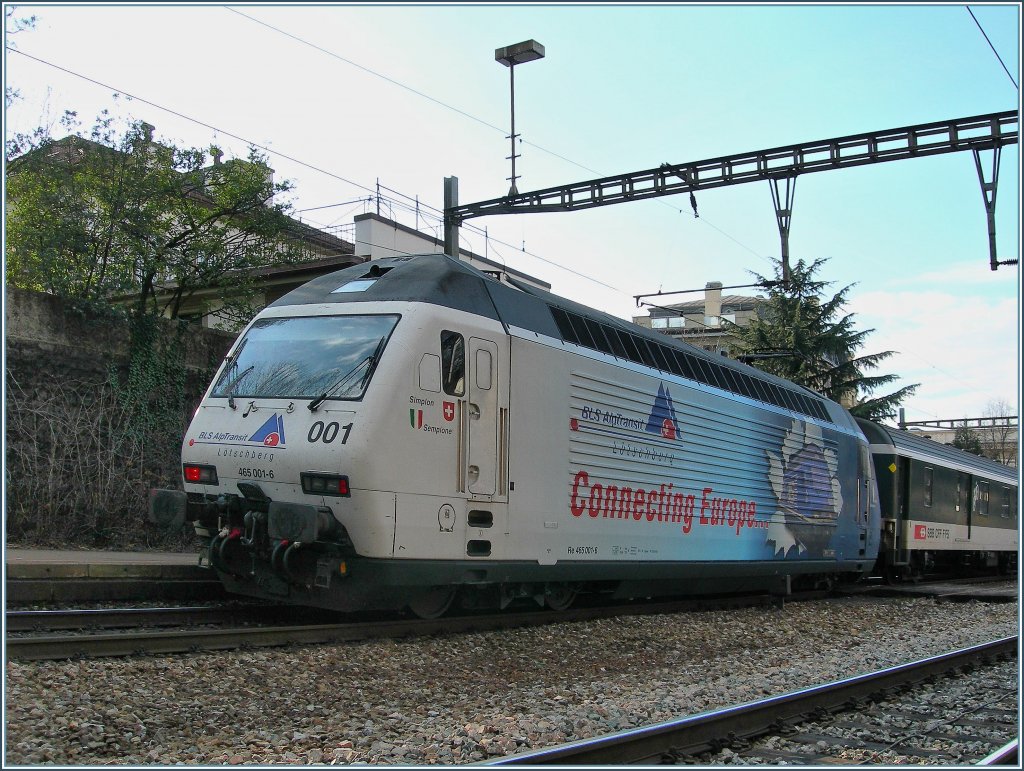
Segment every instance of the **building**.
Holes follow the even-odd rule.
[[[371,260],[413,254],[443,252],[443,241],[435,235],[423,232],[378,214],[364,213],[354,217],[354,226],[344,225],[337,229],[338,235],[328,230],[319,230],[295,221],[295,235],[302,259],[287,265],[261,268],[253,272],[257,287],[256,306],[265,307],[299,286],[320,276]],[[239,325],[216,314],[217,292],[211,289],[195,292],[179,316],[207,327],[236,331]],[[509,277],[550,292],[551,285],[527,274],[462,248],[459,258],[476,268],[501,280]],[[349,235],[350,241],[340,234]]]
[[[707,282],[703,299],[662,306],[648,303],[651,309],[648,315],[634,316],[631,320],[638,325],[650,328],[704,349],[729,356],[735,337],[722,323],[729,322],[744,327],[758,314],[758,306],[765,301],[763,297],[742,295],[722,295],[722,282]]]
[[[443,238],[373,213],[357,215],[354,222],[338,227],[317,228],[292,217],[284,217],[284,228],[264,237],[241,224],[253,213],[247,214],[221,212],[209,217],[233,251],[249,257],[236,263],[258,266],[225,270],[226,262],[209,257],[209,279],[184,285],[182,276],[165,267],[155,274],[135,263],[135,278],[141,287],[152,286],[152,298],[165,316],[182,319],[205,327],[236,331],[242,322],[242,315],[270,304],[297,287],[320,276],[367,261],[406,254],[443,252]],[[52,164],[55,169],[92,172],[90,179],[109,179],[123,168],[154,170],[153,176],[143,171],[137,201],[140,209],[150,193],[189,204],[177,216],[194,230],[207,225],[202,218],[218,206],[217,187],[224,178],[251,178],[253,169],[273,191],[274,169],[242,159],[223,160],[219,148],[211,148],[209,165],[200,157],[190,156],[189,170],[182,170],[173,155],[174,149],[154,140],[154,126],[139,122],[125,144],[115,148],[74,134],[27,152],[9,165],[8,173],[34,174],[38,163]],[[458,257],[483,272],[550,290],[550,284],[462,248]],[[199,243],[175,256],[205,269],[203,243]],[[139,293],[125,293],[107,297],[118,305],[139,302]],[[231,287],[237,286],[236,296],[247,300],[232,314],[225,304],[231,304]],[[113,251],[130,255],[137,245],[128,238]],[[81,199],[87,202],[97,197],[87,190]],[[175,170],[176,175],[161,177],[165,170]],[[99,238],[109,231],[99,229]],[[91,257],[83,252],[85,262]]]
[[[368,260],[412,254],[433,253],[442,253],[444,249],[443,239],[436,234],[429,234],[374,213],[365,213],[354,217],[355,231],[355,253]],[[459,259],[479,270],[499,278],[508,277],[550,292],[552,285],[537,278],[465,249],[460,249]]]
[[[935,425],[926,426],[902,423],[902,413],[899,428],[905,428],[922,437],[944,444],[951,444],[957,439],[957,427],[966,427],[978,439],[984,456],[1012,468],[1018,468],[1018,456],[1019,440],[1017,416],[952,420],[924,421]]]

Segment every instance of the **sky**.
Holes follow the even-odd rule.
[[[444,177],[457,176],[461,205],[504,196],[509,189],[509,70],[494,60],[494,49],[534,38],[547,55],[514,71],[519,192],[785,145],[1010,110],[1020,107],[1020,4],[971,4],[939,4],[701,5],[681,4],[275,5],[23,3],[15,6],[17,17],[36,16],[34,27],[6,36],[5,81],[21,95],[5,112],[5,135],[56,123],[64,110],[76,110],[85,127],[104,108],[121,119],[149,121],[161,139],[245,158],[250,143],[262,147],[277,177],[295,185],[287,199],[302,220],[318,227],[350,223],[381,184],[388,199],[442,209]],[[1020,282],[1018,266],[990,270],[986,215],[973,155],[961,152],[799,176],[796,184],[790,238],[791,260],[827,259],[818,276],[835,291],[852,284],[846,308],[868,334],[862,354],[895,351],[878,372],[900,376],[884,393],[915,382],[921,385],[904,404],[907,421],[981,417],[1000,401],[1019,414]],[[554,292],[624,318],[645,313],[633,299],[640,294],[752,283],[754,274],[771,275],[780,242],[768,181],[699,191],[696,219],[685,195],[572,212],[493,216],[471,220],[461,230],[461,246],[549,282]],[[1020,257],[1020,160],[1017,144],[1003,148],[997,190],[997,252],[1000,260]],[[383,212],[412,225],[414,214],[386,203]]]

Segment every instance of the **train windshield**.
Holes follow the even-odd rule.
[[[323,399],[360,399],[363,394],[389,337],[398,321],[398,315],[365,315],[361,316],[323,316],[261,319],[255,322],[236,347],[233,356],[226,363],[211,393],[215,397],[264,397]]]

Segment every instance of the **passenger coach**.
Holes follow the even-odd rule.
[[[891,579],[916,577],[939,568],[954,569],[966,567],[1009,569],[1015,562],[1019,544],[1018,515],[1018,480],[1016,470],[987,459],[919,436],[912,432],[888,428],[869,421],[857,419],[871,445],[881,505],[883,529],[879,568]]]

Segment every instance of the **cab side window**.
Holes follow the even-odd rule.
[[[465,392],[465,345],[463,336],[459,333],[445,330],[440,335],[441,347],[442,387],[445,393],[452,396],[463,396]]]

